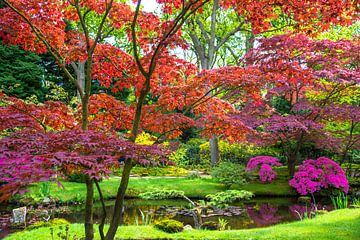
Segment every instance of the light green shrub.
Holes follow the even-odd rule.
[[[180,198],[184,197],[184,192],[182,191],[173,190],[159,189],[160,190],[151,191],[139,194],[139,197],[145,199],[153,199],[157,200],[162,199],[176,198]]]

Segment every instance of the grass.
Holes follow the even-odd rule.
[[[189,231],[173,234],[169,234],[158,230],[151,226],[126,226],[120,227],[116,237],[123,239],[212,239],[230,239],[259,240],[272,239],[283,240],[288,239],[297,240],[317,240],[340,239],[353,240],[360,239],[360,209],[342,209],[318,216],[314,219],[307,220],[285,224],[281,224],[265,228],[238,230],[216,231],[197,230]],[[18,232],[7,237],[6,240],[13,240],[18,239],[27,240],[34,239],[41,240],[50,239],[50,228],[41,228],[36,230]],[[72,224],[70,227],[70,234],[79,236],[83,235],[83,225],[79,224]],[[98,232],[95,239],[99,239]],[[60,231],[56,229],[55,232]]]
[[[128,189],[126,193],[127,197],[137,197],[138,194],[156,189],[170,189],[184,191],[185,195],[191,198],[203,198],[208,194],[212,194],[226,190],[223,185],[214,181],[210,178],[198,178],[194,179],[182,178],[167,178],[151,177],[149,178],[130,178]],[[257,196],[287,196],[296,195],[288,185],[286,180],[279,179],[270,184],[265,184],[258,182],[254,182],[244,186],[233,186],[232,189],[244,189],[252,192]],[[86,191],[85,184],[81,183],[67,182],[62,182],[63,188],[59,188],[56,183],[51,183],[50,190],[50,196],[59,200],[59,202],[67,203],[73,201],[80,202],[84,201]],[[100,183],[104,198],[109,199],[114,198],[121,178],[111,178],[105,180]],[[40,184],[29,187],[30,192],[26,193],[25,198],[31,197],[35,199],[39,192]],[[24,197],[19,197],[14,201],[24,201]],[[95,191],[95,199],[98,199],[98,193]]]

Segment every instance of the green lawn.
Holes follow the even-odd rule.
[[[125,226],[118,229],[117,237],[121,239],[173,239],[227,239],[260,240],[272,239],[283,240],[291,239],[308,240],[355,240],[360,239],[360,209],[345,209],[335,211],[319,216],[314,219],[285,224],[281,224],[265,228],[242,230],[214,231],[196,230],[183,232],[175,234],[168,234],[153,228],[152,226]],[[51,239],[50,228],[41,228],[30,231],[25,231],[13,234],[4,239],[13,240],[17,239],[28,240],[32,239],[41,240]],[[83,235],[83,225],[79,224],[74,224],[70,226],[70,234],[79,236]],[[59,232],[58,227],[54,232]],[[99,239],[98,233],[95,239]]]
[[[217,192],[226,190],[224,186],[214,181],[210,178],[202,178],[192,179],[177,177],[179,178],[170,178],[153,177],[149,178],[131,178],[129,184],[127,193],[127,197],[137,197],[139,193],[150,191],[156,189],[171,189],[184,191],[186,196],[193,198],[203,198],[208,194],[212,194]],[[288,186],[287,180],[279,179],[270,184],[263,184],[259,182],[254,182],[244,186],[233,186],[232,189],[244,189],[252,192],[258,196],[262,195],[271,196],[287,196],[296,195],[294,191]],[[50,195],[58,199],[62,202],[79,201],[84,201],[85,193],[85,184],[70,182],[62,182],[64,189],[58,187],[56,183],[52,183],[51,186]],[[111,178],[101,182],[100,184],[105,198],[108,199],[114,198],[121,178]],[[26,193],[25,197],[35,197],[39,195],[39,185],[34,185],[30,187],[30,192]],[[95,198],[98,199],[98,195],[96,191]],[[21,196],[20,201],[23,199]]]

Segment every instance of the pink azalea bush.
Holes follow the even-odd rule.
[[[318,191],[322,189],[332,188],[342,189],[346,194],[349,189],[349,185],[344,172],[342,168],[336,163],[330,159],[325,157],[321,157],[316,160],[309,159],[299,166],[299,170],[289,182],[289,185],[295,188],[297,192],[303,195],[311,194]]]
[[[275,171],[274,172],[271,166],[267,164],[262,164],[259,171],[260,180],[263,182],[269,182],[273,181],[276,177],[277,175]]]
[[[279,162],[278,158],[269,156],[256,156],[258,157],[251,158],[248,163],[246,169],[248,171],[255,171],[259,168],[260,168],[259,173],[260,180],[263,182],[269,182],[273,181],[276,177],[277,176],[276,172],[272,169],[272,166],[281,166],[283,165]]]

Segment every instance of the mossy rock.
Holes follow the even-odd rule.
[[[27,230],[31,230],[43,227],[46,227],[57,226],[70,224],[70,222],[65,219],[59,218],[54,218],[56,219],[51,219],[51,220],[46,222],[44,221],[35,222],[34,224],[30,225],[25,229]]]
[[[184,226],[183,223],[175,220],[169,219],[165,219],[167,220],[163,220],[155,224],[155,228],[157,228],[165,232],[172,233],[176,233],[182,231]]]
[[[200,227],[201,229],[212,230],[218,230],[220,226],[219,225],[217,222],[211,221],[207,221],[209,222],[204,222]]]

